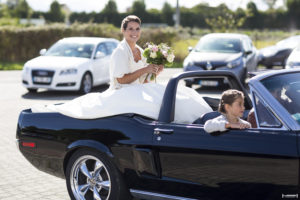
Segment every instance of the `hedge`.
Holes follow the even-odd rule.
[[[0,27],[0,61],[11,62],[19,62],[26,61],[39,55],[39,51],[44,48],[48,49],[56,41],[65,37],[78,36],[103,37],[111,37],[120,40],[123,38],[119,28],[109,24],[74,24],[69,26],[62,24],[55,24],[42,26],[21,28],[19,27]],[[145,42],[151,41],[155,43],[165,42],[171,45],[176,37],[176,33],[174,29],[162,28],[155,29],[145,28],[141,38],[139,41],[139,45],[144,46]]]

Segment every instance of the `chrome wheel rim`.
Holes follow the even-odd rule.
[[[93,156],[89,155],[84,155],[86,156],[79,157],[76,161],[72,167],[71,172],[70,179],[71,187],[74,197],[78,200],[106,200],[109,198],[111,190],[111,180],[108,172],[104,164],[97,158]]]
[[[83,81],[83,89],[85,93],[87,93],[91,91],[92,85],[92,79],[90,75],[88,74],[86,74]]]

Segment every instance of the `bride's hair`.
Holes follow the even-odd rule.
[[[141,21],[140,18],[134,15],[130,15],[126,17],[122,20],[121,29],[122,30],[126,30],[127,26],[129,22],[136,22],[140,25],[141,25]]]

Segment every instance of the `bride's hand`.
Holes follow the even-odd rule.
[[[158,65],[159,68],[158,69],[157,75],[161,73],[163,71],[164,67],[164,65]]]
[[[151,64],[149,64],[146,68],[145,66],[146,72],[146,73],[150,73],[157,74],[159,70],[159,65]]]

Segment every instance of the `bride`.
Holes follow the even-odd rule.
[[[163,70],[163,65],[146,64],[146,59],[143,55],[143,49],[136,44],[140,37],[141,33],[141,21],[137,16],[131,15],[123,19],[121,26],[121,30],[124,38],[112,54],[110,65],[110,85],[109,89],[101,93],[91,93],[77,98],[69,102],[59,105],[49,105],[41,107],[37,106],[32,108],[32,112],[58,112],[71,117],[82,119],[91,119],[110,116],[127,113],[135,113],[149,117],[154,119],[158,118],[159,111],[165,89],[164,85],[152,83],[147,77],[152,74],[159,75]],[[204,113],[212,111],[210,107],[195,90],[180,85],[177,90],[175,109],[175,118],[174,122],[183,123],[191,123]]]

